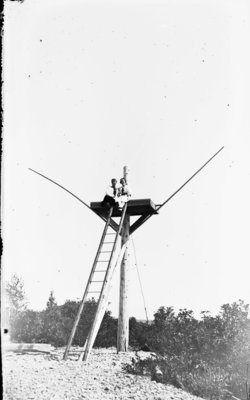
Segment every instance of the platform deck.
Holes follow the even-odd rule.
[[[127,213],[131,216],[137,216],[153,214],[158,214],[157,210],[155,205],[151,199],[133,199],[128,202]],[[101,202],[91,202],[90,205],[91,209],[99,215],[107,216],[106,215],[108,210],[104,207],[102,207]],[[116,207],[114,207],[112,217],[120,217],[121,215],[121,210],[120,210]]]

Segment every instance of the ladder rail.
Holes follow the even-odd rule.
[[[98,249],[96,254],[88,281],[77,313],[71,332],[66,348],[64,353],[63,360],[67,360],[68,353],[75,335],[77,327],[79,323],[80,319],[88,293],[89,293],[89,287],[92,281],[93,276],[95,272],[95,270],[103,243],[105,239],[111,216],[113,211],[113,207],[112,207],[109,212],[107,220],[102,234]]]
[[[113,260],[117,245],[119,236],[122,228],[127,208],[127,203],[125,203],[123,208],[122,215],[120,221],[118,230],[116,233],[114,244],[110,258],[105,275],[103,282],[103,284],[99,298],[95,315],[94,319],[92,323],[90,331],[86,341],[87,341],[86,348],[85,346],[85,351],[81,353],[79,360],[83,360],[86,361],[91,350],[94,342],[105,311],[102,313],[101,312],[103,305],[104,292],[108,283],[112,265]],[[100,318],[98,317],[100,313]]]
[[[109,280],[110,284],[109,283],[108,289],[106,295],[106,303],[103,304],[102,307],[101,313],[102,315],[100,319],[101,321],[106,311],[106,310],[108,298],[108,295],[111,289],[112,283],[112,279],[117,266],[121,263],[123,255],[124,255],[127,245],[128,242],[126,242],[122,247],[119,254],[114,267],[112,271],[111,279]],[[89,336],[89,332],[88,334],[84,344],[83,348],[79,357],[78,362],[81,362],[84,355],[85,351]]]

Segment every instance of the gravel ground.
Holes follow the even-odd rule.
[[[165,385],[151,381],[149,377],[143,376],[137,376],[125,373],[122,369],[123,364],[129,362],[134,355],[132,352],[116,354],[116,349],[94,349],[91,354],[88,362],[77,362],[77,354],[79,354],[79,349],[74,349],[67,361],[62,361],[63,349],[52,351],[52,354],[33,354],[29,353],[23,354],[7,353],[4,357],[3,361],[4,395],[4,400],[78,400],[82,399],[95,400],[115,399],[124,400],[130,399],[143,400],[198,400],[198,398],[169,385]]]

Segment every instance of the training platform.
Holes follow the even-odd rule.
[[[130,234],[131,234],[142,225],[149,216],[154,214],[158,214],[156,205],[152,201],[151,199],[137,199],[128,201],[127,206],[126,214],[133,216],[140,216],[130,227]],[[102,206],[102,202],[91,202],[90,207],[93,211],[105,221],[107,220],[108,213],[108,209]],[[110,225],[116,232],[118,229],[118,224],[112,219],[115,217],[121,217],[122,213],[122,210],[115,206],[113,209],[112,217],[110,221]]]
[[[151,199],[136,199],[134,200],[130,200],[128,201],[127,212],[130,216],[140,216],[145,214],[149,215],[150,214],[158,214],[155,204],[153,203]],[[103,207],[100,202],[91,202],[90,205],[91,209],[99,215],[107,216],[107,208]],[[112,215],[112,217],[121,217],[121,215],[122,211],[117,208],[119,207],[114,207]]]

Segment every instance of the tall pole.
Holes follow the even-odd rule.
[[[128,303],[128,281],[129,267],[130,261],[129,246],[127,246],[125,251],[121,265],[120,276],[120,288],[119,311],[118,321],[117,344],[117,352],[125,352],[128,350],[129,336],[129,326]],[[129,241],[130,218],[128,214],[126,214],[124,220],[122,232],[121,236],[122,236],[121,244],[122,246]],[[128,168],[124,166],[123,175],[127,183]]]

